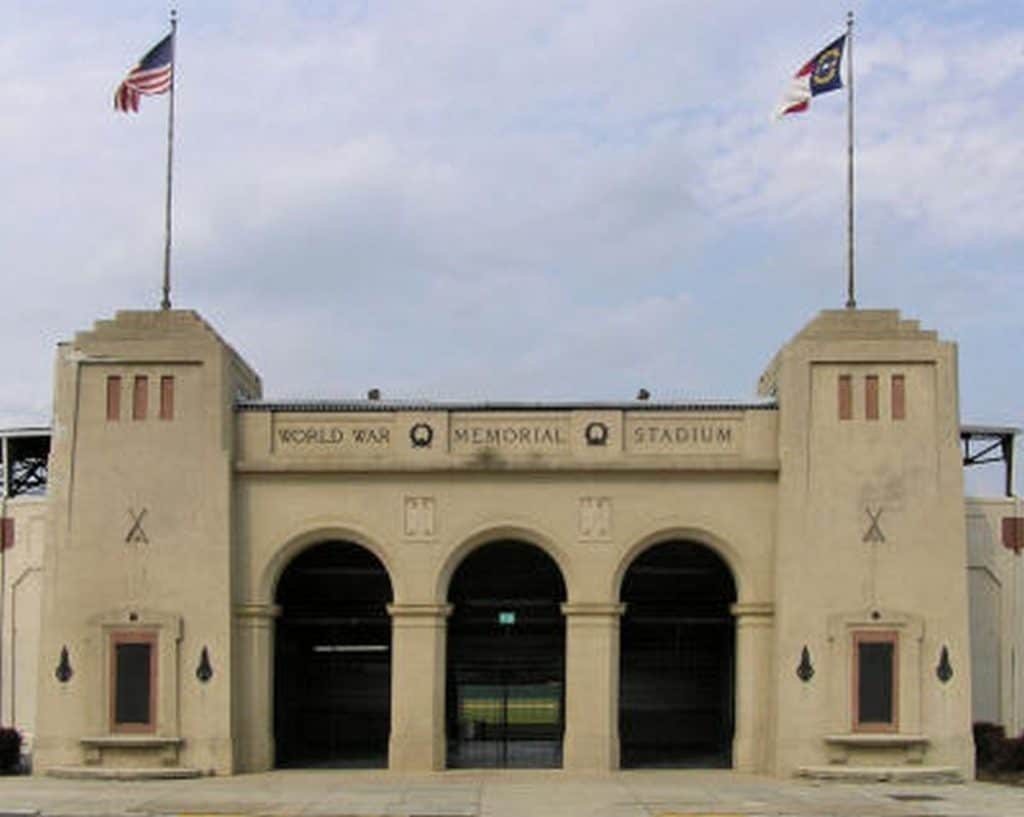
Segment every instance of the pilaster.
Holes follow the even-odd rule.
[[[736,719],[733,746],[733,766],[735,770],[750,772],[763,771],[766,759],[771,699],[770,692],[773,678],[772,651],[774,624],[774,609],[772,603],[736,603],[730,608],[735,618],[736,636],[735,695]]]
[[[239,604],[234,609],[236,638],[232,677],[236,707],[234,722],[235,762],[237,771],[254,772],[270,770],[274,767],[275,753],[273,722],[274,700],[274,635],[275,621],[282,611],[278,605],[266,604]]]
[[[562,764],[567,771],[608,771],[619,768],[618,706],[619,702],[619,642],[620,620],[626,605],[615,603],[566,603],[561,606],[566,619],[566,721]]]
[[[435,771],[445,768],[445,703],[446,621],[452,610],[451,604],[390,604],[387,609],[392,618],[391,728],[389,751],[389,768],[393,771]]]

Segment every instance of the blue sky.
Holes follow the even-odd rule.
[[[485,2],[220,2],[180,0],[175,181],[174,303],[203,313],[262,374],[267,396],[358,396],[377,386],[386,396],[431,398],[628,399],[643,385],[656,397],[749,397],[774,351],[822,308],[841,307],[845,298],[845,96],[820,96],[804,116],[773,123],[769,116],[798,65],[843,30],[847,3],[608,0]],[[961,412],[964,422],[1022,425],[1024,260],[1024,2],[862,2],[856,11],[858,301],[864,307],[893,307],[960,344]],[[156,2],[0,2],[0,118],[4,318],[0,323],[0,426],[48,422],[54,344],[121,308],[153,308],[159,303],[166,97],[145,99],[136,117],[114,114],[110,95],[123,74],[166,30],[168,5]]]

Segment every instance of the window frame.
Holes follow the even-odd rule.
[[[154,630],[117,630],[109,633],[109,651],[110,655],[109,674],[110,697],[109,702],[109,729],[112,734],[136,733],[151,734],[157,732],[157,704],[159,688],[158,678],[159,664],[158,654],[159,646],[159,633]],[[122,644],[147,644],[149,648],[149,694],[148,721],[143,723],[135,722],[117,722],[118,668],[118,646]]]
[[[900,656],[899,633],[894,630],[859,630],[852,633],[851,694],[852,731],[860,733],[894,733],[899,731],[900,708],[899,693],[900,681],[899,672]],[[860,717],[860,645],[868,643],[887,643],[892,645],[891,684],[891,720],[886,722],[877,721],[863,722]]]

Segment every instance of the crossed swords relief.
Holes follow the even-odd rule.
[[[885,543],[886,539],[880,527],[880,518],[883,512],[884,508],[880,506],[874,512],[869,505],[865,509],[870,521],[870,526],[861,540],[866,543]]]
[[[144,518],[148,509],[142,508],[137,515],[133,509],[129,508],[128,513],[132,520],[132,524],[125,539],[125,543],[141,543],[148,544],[149,541],[142,524]]]
[[[148,511],[147,507],[143,508],[137,513],[129,507],[128,513],[132,520],[132,524],[125,538],[125,543],[139,543],[148,544],[149,541],[142,523]],[[868,529],[861,540],[866,543],[885,543],[886,539],[879,522],[885,508],[879,507],[873,511],[869,505],[865,510],[870,521]]]

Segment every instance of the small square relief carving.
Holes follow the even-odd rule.
[[[578,520],[579,526],[579,536],[580,540],[605,541],[611,539],[611,528],[612,502],[610,497],[584,497],[580,499]]]
[[[434,497],[408,496],[404,498],[404,537],[414,539],[426,539],[433,538],[436,532],[435,511],[436,503]]]

